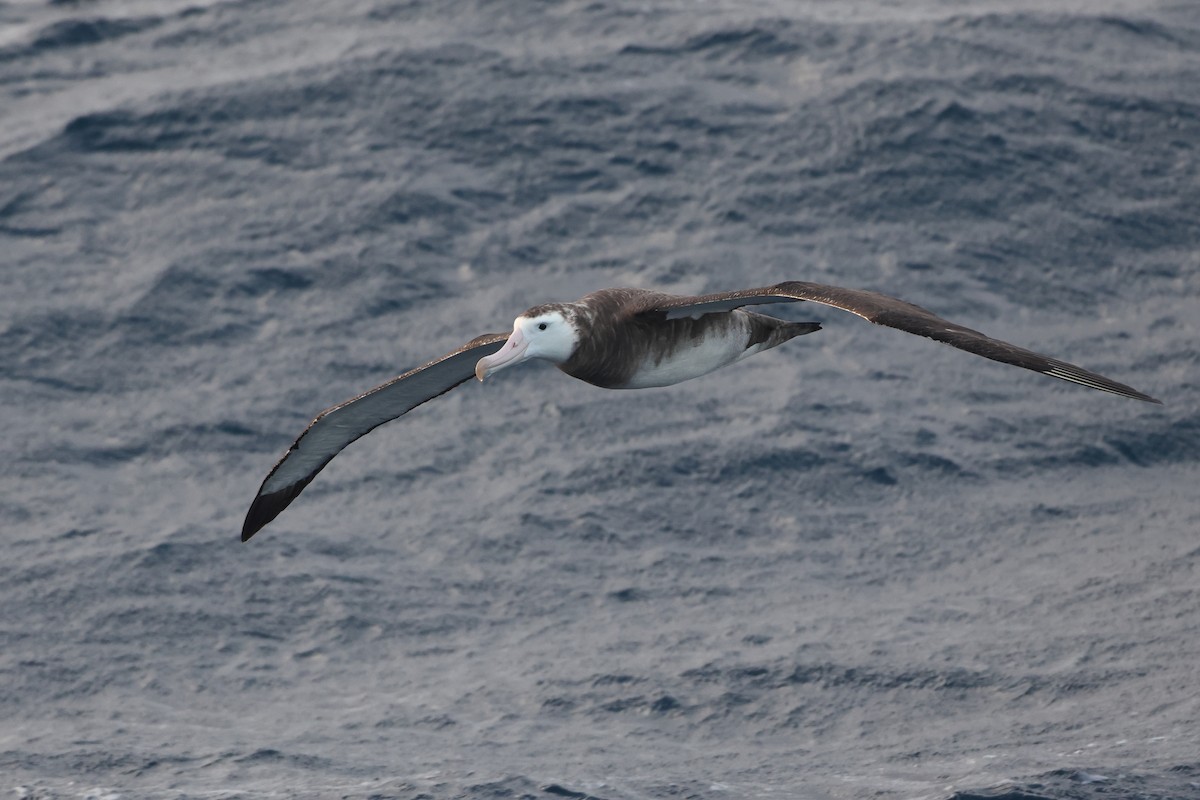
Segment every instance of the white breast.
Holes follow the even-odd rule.
[[[737,327],[712,332],[704,338],[677,348],[667,356],[657,360],[653,357],[647,358],[634,374],[626,388],[633,389],[668,386],[707,374],[762,349],[762,344],[746,348],[748,332]]]

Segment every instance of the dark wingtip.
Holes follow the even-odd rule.
[[[311,477],[307,480],[298,482],[277,492],[261,494],[255,497],[246,515],[241,535],[241,541],[246,542],[260,530],[277,517],[300,493],[310,481]]]
[[[241,535],[241,542],[246,542],[266,523],[260,524],[253,522],[249,516],[248,516],[244,523]]]
[[[1161,401],[1126,385],[1068,363],[1050,359],[1048,368],[1038,370],[1049,376],[1088,387],[1128,398],[1159,405],[1164,405]]]
[[[1156,398],[1138,392],[1134,394],[1116,393],[1124,397],[1162,406],[1165,404],[1162,401]]]
[[[260,495],[256,497],[246,515],[241,534],[241,541],[245,542],[272,520],[282,510],[282,506],[272,513],[267,510],[268,504],[264,502],[269,496]]]
[[[1084,384],[1124,397],[1149,403],[1160,405],[1164,405],[1162,401],[1125,385],[1113,381],[1111,386],[1097,386],[1090,384]]]

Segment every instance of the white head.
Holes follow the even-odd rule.
[[[488,374],[533,358],[541,358],[560,365],[570,358],[578,343],[579,332],[571,319],[561,309],[541,307],[526,312],[514,320],[513,332],[502,347],[494,354],[482,358],[477,362],[475,374],[481,382]]]

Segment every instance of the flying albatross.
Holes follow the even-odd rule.
[[[511,333],[482,334],[456,350],[320,413],[267,474],[243,522],[242,542],[250,538],[283,511],[342,449],[373,429],[475,377],[482,381],[490,374],[536,357],[551,362],[568,375],[606,389],[632,389],[665,386],[695,378],[820,328],[815,322],[791,322],[741,309],[749,305],[810,301],[846,310],[876,324],[927,337],[980,356],[1128,398],[1162,404],[1157,400],[1132,388],[1080,367],[995,339],[942,318],[919,306],[876,292],[788,280],[769,287],[697,296],[677,296],[642,289],[620,288],[600,290],[571,303],[554,303],[533,307],[516,318]]]

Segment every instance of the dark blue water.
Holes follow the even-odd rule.
[[[890,3],[230,2],[0,2],[0,791],[19,798],[1008,798],[1200,798],[1200,589],[1200,8],[1193,3]],[[242,546],[240,520],[269,466],[317,411],[510,322],[525,307],[619,284],[690,293],[769,284],[788,278],[881,289],[1008,340],[1079,363],[1164,399],[1162,408],[1088,391],[872,326],[832,308],[780,308],[781,317],[821,320],[825,330],[692,383],[644,392],[602,392],[537,364],[469,385],[354,444],[271,526]]]

